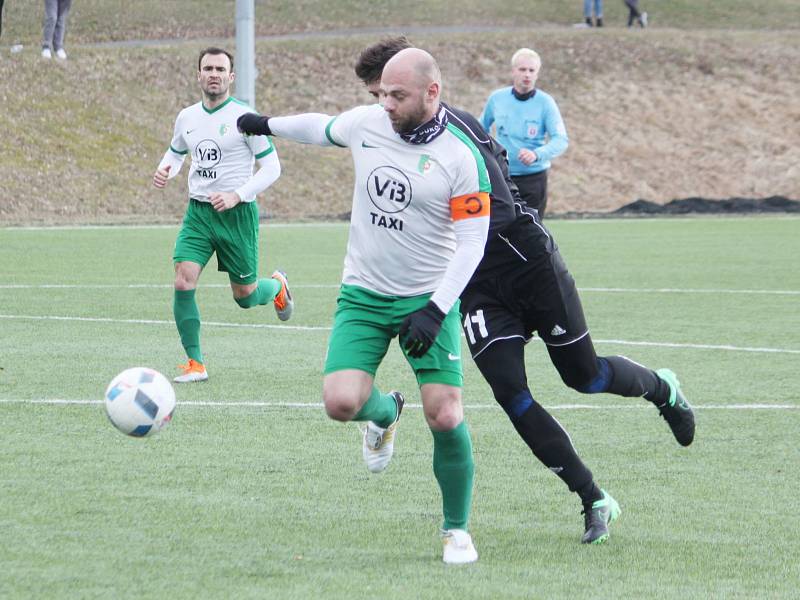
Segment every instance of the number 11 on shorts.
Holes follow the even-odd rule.
[[[481,338],[488,338],[488,331],[486,327],[483,310],[480,309],[471,314],[469,313],[464,317],[463,326],[471,344],[475,344],[476,339],[473,325],[477,325],[479,334]]]

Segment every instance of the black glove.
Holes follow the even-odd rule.
[[[237,120],[237,127],[240,133],[248,135],[272,135],[268,122],[270,117],[265,116],[261,116],[254,113],[247,113],[240,116]]]
[[[419,358],[426,354],[434,342],[441,328],[442,323],[446,316],[433,301],[429,301],[425,307],[412,313],[406,317],[402,323],[399,331],[400,341],[410,357]]]

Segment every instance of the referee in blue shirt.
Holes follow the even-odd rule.
[[[527,205],[538,210],[540,218],[544,217],[547,200],[547,173],[553,159],[562,154],[568,148],[568,138],[566,129],[556,102],[550,95],[535,87],[541,65],[541,59],[535,51],[523,47],[514,54],[511,61],[513,86],[498,89],[491,94],[482,113],[481,120],[484,129],[488,132],[494,123],[496,130],[496,138],[508,151],[509,169],[511,177]]]

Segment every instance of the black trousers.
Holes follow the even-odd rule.
[[[547,183],[548,169],[543,171],[529,175],[519,176],[512,176],[513,182],[517,185],[522,199],[528,206],[537,210],[541,220],[544,216],[547,202]]]
[[[641,15],[638,9],[638,0],[624,0],[625,4],[629,9],[628,27],[632,26],[635,20],[640,19]]]

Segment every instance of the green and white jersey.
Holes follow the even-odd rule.
[[[236,123],[239,115],[255,111],[240,101],[231,97],[220,105],[209,110],[200,102],[182,110],[176,120],[170,151],[181,161],[186,154],[191,153],[191,164],[188,179],[189,197],[207,203],[212,193],[237,191],[252,177],[255,159],[261,159],[276,150],[267,136],[246,136],[238,132]],[[256,199],[252,194],[241,201],[250,202]]]
[[[488,223],[490,183],[485,165],[477,149],[464,134],[451,125],[440,135],[427,144],[408,144],[393,130],[387,114],[380,105],[357,107],[330,120],[325,131],[330,143],[349,147],[354,160],[355,176],[350,230],[342,283],[362,287],[381,294],[408,297],[434,292],[441,283],[457,247],[457,223],[466,225],[481,216]],[[486,234],[483,224],[482,239],[477,242],[477,257],[465,279],[464,284],[480,258]]]

